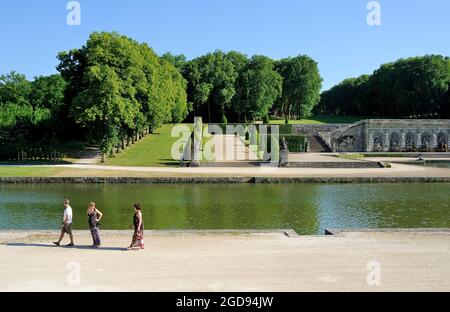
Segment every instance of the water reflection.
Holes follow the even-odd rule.
[[[98,207],[105,215],[102,224],[102,229],[130,229],[132,225],[133,203],[139,202],[143,205],[146,229],[256,229],[291,228],[302,234],[323,234],[324,228],[433,227],[450,227],[450,215],[449,198],[450,184],[419,184],[356,184],[334,185],[315,184],[231,185],[44,185],[0,185],[0,229],[57,229],[62,217],[62,200],[66,197],[70,198],[74,213],[74,229],[87,229],[86,212],[87,204],[91,201],[95,201]]]

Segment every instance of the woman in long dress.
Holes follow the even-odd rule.
[[[143,217],[140,204],[136,203],[138,204],[134,204],[134,208],[135,212],[133,219],[134,229],[134,233],[132,239],[131,245],[127,249],[132,249],[137,248],[144,249],[144,224]]]
[[[87,213],[88,217],[88,222],[93,241],[93,245],[91,247],[95,248],[99,248],[101,245],[101,243],[99,231],[99,222],[103,215],[97,208],[96,210],[96,204],[93,202],[91,202],[88,207]]]

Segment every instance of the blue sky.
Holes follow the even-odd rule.
[[[37,75],[55,73],[57,52],[82,46],[92,31],[117,31],[138,40],[148,42],[159,55],[169,50],[176,54],[184,53],[189,59],[220,48],[225,51],[237,50],[249,55],[263,54],[276,59],[305,53],[318,61],[325,90],[346,78],[372,72],[381,64],[404,57],[431,54],[450,55],[450,0],[380,0],[382,26],[369,26],[366,21],[368,0],[176,0],[79,0],[81,7],[81,26],[68,26],[66,22],[68,0],[0,0],[0,74],[14,70],[23,73],[30,79]]]

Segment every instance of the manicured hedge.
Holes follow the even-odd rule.
[[[308,151],[309,141],[306,136],[300,135],[280,135],[279,138],[279,145],[275,145],[281,147],[282,143],[281,144],[283,136],[286,140],[288,146],[289,152],[297,153],[302,152],[306,152]],[[266,142],[267,142],[268,146],[268,150],[270,153],[271,147],[271,136],[269,136]],[[265,136],[261,135],[260,136],[260,140],[264,140]]]
[[[293,129],[292,125],[288,124],[281,124],[283,125],[278,125],[279,129],[279,134],[282,135],[292,135],[293,133]]]
[[[309,141],[306,136],[300,135],[280,135],[280,146],[283,137],[286,139],[289,151],[290,152],[307,152],[308,150]]]
[[[293,129],[291,125],[275,125],[279,127],[279,131],[280,145],[282,137],[285,137],[288,144],[289,152],[307,152],[309,143],[308,139],[303,135],[298,135],[292,134]],[[209,124],[219,126],[222,130],[225,135],[226,132],[226,126],[235,126],[239,124]],[[267,149],[270,153],[271,145],[271,140],[270,142],[271,136],[266,140],[268,147]],[[258,124],[242,124],[244,127],[252,125],[256,126],[258,130],[259,127],[264,125]],[[263,140],[265,135],[259,134],[258,137],[258,143]],[[273,125],[268,129],[270,135],[270,129]],[[248,140],[248,135],[246,135],[246,140]]]

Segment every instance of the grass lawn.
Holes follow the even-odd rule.
[[[289,124],[325,124],[329,123],[330,124],[349,123],[349,124],[357,122],[366,118],[358,116],[314,116],[308,119],[295,120],[291,120],[290,119]],[[271,120],[271,124],[284,124],[286,120]]]
[[[60,169],[59,168],[39,167],[27,167],[15,166],[13,167],[0,167],[0,177],[31,177],[52,176],[56,176],[58,172]]]
[[[59,167],[23,167],[16,166],[12,167],[0,167],[0,177],[180,177],[188,177],[233,176],[233,174],[229,174],[213,173],[215,174],[207,173],[195,173],[173,172],[145,172],[121,170],[110,170],[90,169],[86,169]]]
[[[343,154],[339,154],[338,156],[339,158],[348,159],[361,159],[365,157],[363,154],[347,153],[349,154],[345,153]]]
[[[147,136],[120,153],[107,159],[105,165],[124,166],[155,166],[178,165],[180,160],[172,160],[171,153],[172,146],[180,137],[171,138],[171,132],[174,125],[164,125],[154,133]],[[187,125],[191,128],[192,128],[192,125]]]

